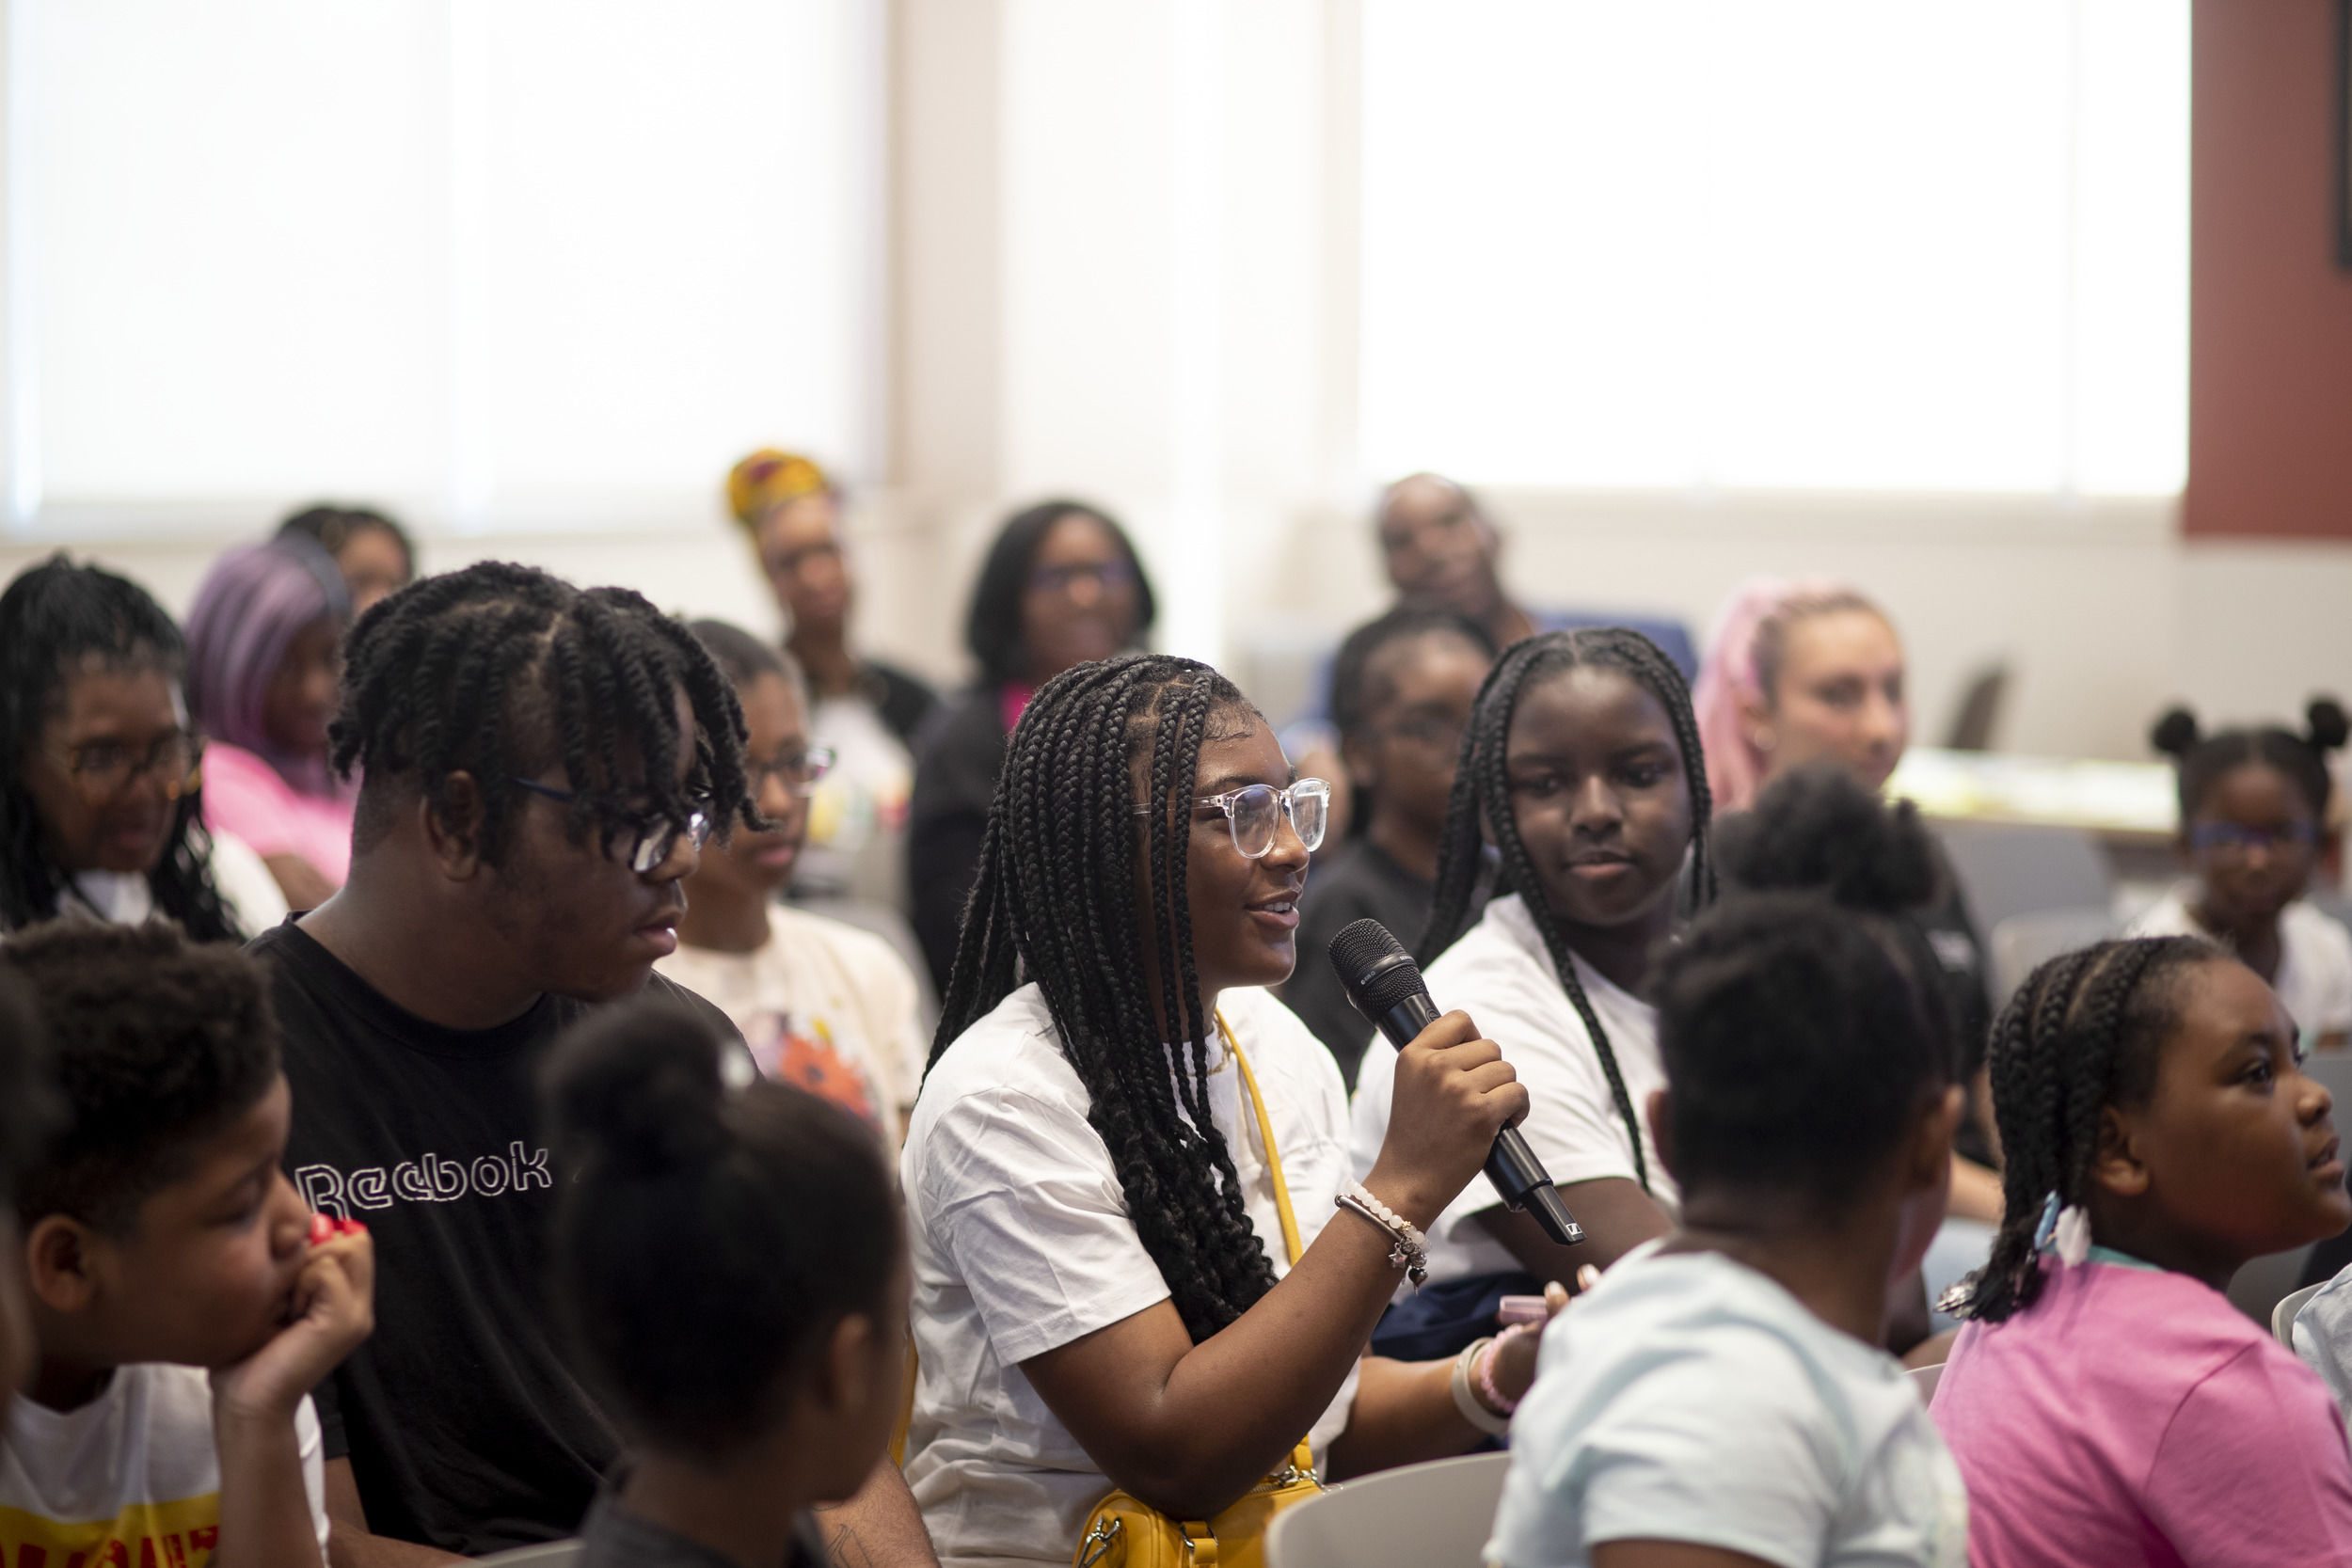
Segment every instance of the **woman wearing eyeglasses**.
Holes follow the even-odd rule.
[[[927,1044],[914,974],[887,942],[866,930],[776,901],[792,883],[808,830],[811,801],[834,759],[829,749],[810,744],[806,686],[796,660],[733,625],[703,620],[691,628],[733,684],[748,727],[744,766],[753,799],[771,827],[756,832],[739,826],[727,842],[707,847],[686,886],[687,911],[677,927],[678,949],[656,964],[660,973],[723,1009],[742,1032],[763,1071],[837,1101],[897,1141],[916,1091]]]
[[[1025,509],[1005,522],[983,562],[969,609],[965,641],[977,665],[978,679],[934,716],[918,743],[909,839],[910,915],[935,986],[944,991],[1008,737],[1031,697],[1046,681],[1073,667],[1136,648],[1148,637],[1155,616],[1154,597],[1131,540],[1108,514],[1076,501],[1055,499]]]
[[[1529,1103],[1507,1063],[1461,1013],[1448,1014],[1402,1052],[1392,1129],[1361,1183],[1351,1180],[1344,1090],[1330,1053],[1269,991],[1295,963],[1296,901],[1324,827],[1328,785],[1295,778],[1269,725],[1227,679],[1192,660],[1144,654],[1078,666],[1041,687],[1011,738],[932,1054],[901,1163],[914,1270],[914,1327],[920,1364],[905,1469],[945,1568],[1072,1561],[1097,1502],[1116,1487],[1173,1520],[1213,1520],[1307,1444],[1327,1477],[1468,1450],[1494,1432],[1533,1376],[1534,1336],[1470,1361],[1407,1364],[1362,1356],[1375,1320],[1422,1258],[1421,1232],[1479,1169],[1498,1130]]]
[[[71,912],[126,924],[167,915],[200,940],[237,940],[283,917],[285,908],[253,851],[224,837],[215,842],[199,824],[200,743],[190,726],[183,689],[186,652],[178,627],[144,589],[112,573],[73,563],[61,554],[22,573],[0,596],[0,928],[13,928]]]

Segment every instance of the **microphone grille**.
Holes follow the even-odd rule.
[[[1398,939],[1377,920],[1364,917],[1343,927],[1329,943],[1329,958],[1350,997],[1367,1015],[1375,1018],[1424,987],[1419,968]]]

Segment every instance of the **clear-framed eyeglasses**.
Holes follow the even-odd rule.
[[[803,799],[812,797],[836,760],[834,749],[824,746],[810,746],[795,755],[755,762],[746,759],[746,776],[750,793],[755,800],[764,791],[771,777],[782,780],[790,795]]]
[[[1324,779],[1300,779],[1282,791],[1263,784],[1194,800],[1195,810],[1216,810],[1226,817],[1233,845],[1242,857],[1254,860],[1264,856],[1274,847],[1280,822],[1286,816],[1302,845],[1310,853],[1321,847],[1327,820],[1330,786]],[[1136,807],[1136,816],[1151,816],[1151,807]]]
[[[627,848],[624,857],[634,874],[644,876],[669,860],[680,837],[686,838],[698,852],[708,841],[714,826],[707,810],[695,809],[682,822],[664,816],[641,816],[630,819],[626,832],[614,838],[614,849]],[[569,804],[578,799],[576,792],[510,775],[511,784],[559,803]]]

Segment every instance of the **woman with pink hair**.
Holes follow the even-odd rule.
[[[1756,578],[1737,589],[1718,621],[1693,690],[1693,705],[1708,763],[1709,784],[1719,812],[1743,810],[1771,778],[1790,768],[1823,759],[1837,762],[1868,789],[1882,788],[1901,756],[1909,732],[1902,647],[1887,617],[1858,590],[1836,580]]]
[[[1835,765],[1874,792],[1885,786],[1907,747],[1910,726],[1902,645],[1887,615],[1856,588],[1835,578],[1754,578],[1736,590],[1718,619],[1693,692],[1693,706],[1717,809],[1719,844],[1734,844],[1743,832],[1742,814],[1772,780],[1805,765]],[[1931,1254],[1927,1272],[1931,1297],[1980,1260],[2002,1208],[1988,1091],[1982,1072],[1991,1017],[1982,946],[1956,879],[1937,846],[1940,895],[1912,914],[1942,963],[1974,1112],[1957,1137],[1949,1213],[1956,1219]]]
[[[326,730],[340,702],[341,640],[351,614],[350,593],[332,555],[308,537],[284,533],[264,545],[232,550],[216,560],[200,586],[187,621],[189,706],[205,736],[203,814],[207,828],[234,834],[259,852],[294,911],[315,908],[347,878],[356,789],[332,776]]]

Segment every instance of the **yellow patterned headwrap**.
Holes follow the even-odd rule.
[[[809,495],[830,493],[834,487],[824,471],[810,458],[765,447],[739,461],[730,472],[727,487],[728,503],[735,517],[747,531],[755,531],[760,518],[778,506]]]

